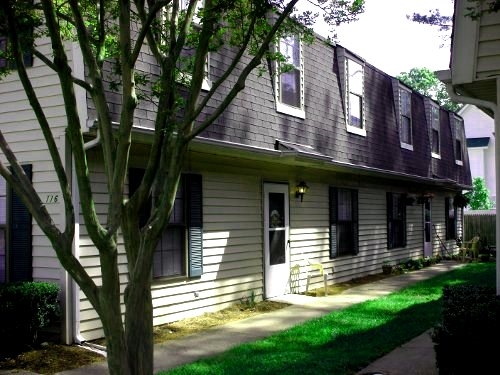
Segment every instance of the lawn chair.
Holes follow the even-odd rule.
[[[460,249],[462,252],[462,262],[464,262],[466,257],[467,253],[470,253],[471,259],[477,259],[481,245],[481,240],[479,235],[475,235],[472,240],[463,243],[462,247]]]
[[[323,277],[325,296],[329,295],[328,294],[327,281],[329,274],[324,269],[322,264],[318,263],[311,263],[308,259],[307,262],[307,276],[306,293],[307,293],[309,289],[310,283],[312,277]]]

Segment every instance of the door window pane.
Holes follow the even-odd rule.
[[[283,228],[278,230],[269,230],[269,241],[270,261],[270,265],[274,265],[281,264],[285,263],[286,258],[285,255],[285,234],[286,232]]]
[[[273,265],[285,263],[286,258],[285,253],[286,246],[285,239],[286,232],[285,221],[285,194],[281,193],[269,193],[268,202],[269,200],[269,241],[270,265]]]
[[[284,214],[285,208],[284,193],[269,193],[269,228],[283,228],[285,224],[285,219]]]

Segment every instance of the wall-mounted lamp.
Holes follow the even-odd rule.
[[[296,198],[300,197],[301,198],[301,202],[303,201],[303,197],[306,192],[307,194],[307,192],[309,188],[304,181],[302,181],[296,186],[295,193]]]

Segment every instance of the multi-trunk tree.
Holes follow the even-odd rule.
[[[168,223],[179,183],[183,161],[190,141],[212,124],[245,86],[245,81],[255,69],[263,73],[271,60],[279,60],[286,70],[285,58],[272,48],[280,37],[298,33],[307,34],[316,10],[326,9],[329,22],[350,22],[363,8],[364,0],[317,0],[313,12],[293,13],[298,0],[132,0],[3,0],[0,6],[0,33],[8,37],[7,47],[0,57],[7,62],[2,69],[3,74],[17,74],[36,118],[56,173],[64,205],[64,225],[61,229],[54,221],[33,185],[24,173],[4,134],[0,130],[0,173],[20,197],[52,245],[60,262],[85,294],[98,314],[106,336],[108,365],[111,374],[151,374],[153,370],[153,351],[151,283],[151,269],[155,247]],[[102,280],[99,287],[72,252],[75,218],[75,208],[69,178],[72,172],[66,169],[52,130],[50,120],[32,83],[23,60],[23,54],[29,50],[57,77],[67,120],[66,131],[74,163],[77,189],[85,227],[99,254]],[[97,213],[85,147],[84,131],[77,103],[76,88],[85,90],[94,110],[107,189],[108,204],[104,221]],[[132,138],[138,107],[143,100],[155,106],[154,130],[143,178],[130,198],[124,199]],[[215,79],[209,91],[202,92],[207,53],[231,49],[229,68]],[[118,264],[118,232],[123,236],[128,268],[126,288],[122,301]],[[82,54],[86,73],[84,78],[75,76],[66,49],[69,42],[77,44]],[[141,53],[146,50],[152,59],[154,73],[142,71]],[[50,39],[51,54],[43,54],[36,48],[39,38]],[[216,106],[208,105],[223,86],[223,98]],[[121,104],[117,114],[110,111],[116,105],[116,96]],[[138,214],[149,208],[146,220]]]

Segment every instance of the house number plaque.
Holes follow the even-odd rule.
[[[59,194],[49,194],[46,196],[45,203],[46,204],[55,204],[59,203]]]

